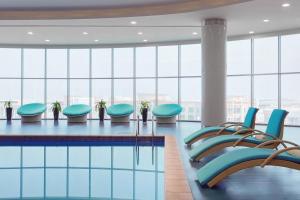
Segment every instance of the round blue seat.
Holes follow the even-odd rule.
[[[107,110],[107,114],[114,117],[119,117],[128,116],[134,112],[133,106],[129,104],[117,104],[110,106]]]
[[[182,107],[178,104],[162,104],[155,107],[152,112],[154,116],[162,118],[167,118],[175,116],[181,113],[182,109]]]
[[[91,107],[85,104],[74,104],[72,105],[71,105],[67,107],[63,110],[63,113],[64,115],[72,117],[73,116],[81,116],[86,115],[91,112]]]
[[[29,103],[31,104],[26,104],[18,108],[17,113],[18,114],[21,116],[34,116],[39,115],[46,111],[46,106],[44,104],[40,103]]]

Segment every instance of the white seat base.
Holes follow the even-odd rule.
[[[21,116],[21,119],[22,123],[29,123],[40,122],[41,120],[41,118],[42,114],[38,114],[40,115],[28,116]]]
[[[78,116],[67,116],[68,122],[69,123],[86,123],[87,121],[87,113],[86,115]]]
[[[176,116],[172,116],[174,117],[156,117],[158,125],[159,124],[175,124],[176,122]]]
[[[112,116],[111,117],[111,123],[129,123],[130,119],[129,120],[129,116],[116,117]]]

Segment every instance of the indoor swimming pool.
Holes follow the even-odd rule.
[[[107,145],[56,146],[52,145],[48,146],[35,145],[16,146],[0,146],[0,199],[103,199],[164,199],[164,145],[149,145],[145,146],[135,145],[127,145]]]

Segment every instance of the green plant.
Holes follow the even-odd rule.
[[[61,110],[61,106],[60,102],[56,101],[52,103],[51,111],[52,109],[53,113],[56,109],[58,112],[61,112],[62,108]]]
[[[4,103],[4,107],[7,108],[12,108],[12,102],[11,101],[7,101]]]
[[[148,101],[141,101],[140,106],[140,113],[142,114],[144,109],[148,109],[149,111],[150,107],[150,102]]]
[[[106,109],[104,108],[106,108],[106,103],[102,98],[101,101],[96,102],[95,108],[97,112],[99,110],[102,108]]]

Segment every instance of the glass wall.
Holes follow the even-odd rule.
[[[73,49],[9,48],[0,48],[0,55],[2,66],[0,73],[0,86],[7,89],[0,93],[1,118],[5,118],[4,102],[9,100],[13,102],[14,112],[21,105],[32,102],[38,102],[45,103],[48,109],[43,118],[52,119],[51,104],[56,101],[60,102],[63,108],[70,104],[83,103],[93,106],[93,111],[89,117],[92,118],[98,118],[98,114],[94,108],[96,102],[102,99],[106,101],[108,106],[115,103],[128,103],[136,106],[136,114],[131,116],[135,118],[139,113],[140,101],[150,101],[152,109],[156,104],[169,103],[180,103],[184,106],[184,110],[180,118],[186,120],[196,120],[200,121],[201,101],[201,44],[186,45],[158,46],[115,48],[83,48]],[[13,118],[19,117],[14,113]],[[149,119],[151,116],[151,112],[149,112]],[[64,118],[63,114],[59,117]]]

